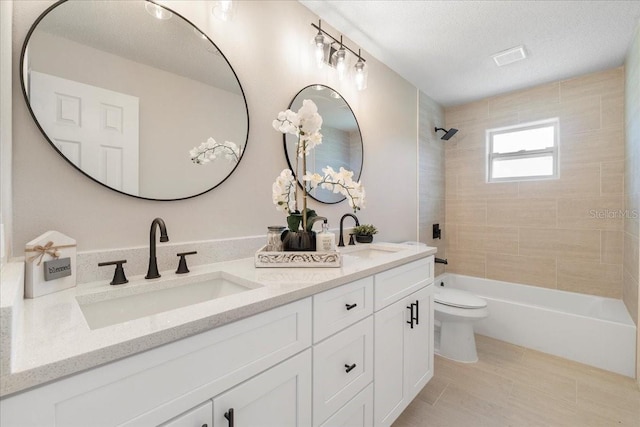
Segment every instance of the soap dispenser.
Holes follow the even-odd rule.
[[[328,226],[327,219],[324,219],[322,226],[322,230],[316,237],[316,243],[317,251],[327,252],[331,252],[335,251],[335,234],[328,230]]]

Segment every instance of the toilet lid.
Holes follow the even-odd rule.
[[[482,308],[487,306],[487,302],[483,299],[476,296],[468,292],[454,289],[442,288],[437,288],[434,298],[438,303],[450,306],[464,308]]]

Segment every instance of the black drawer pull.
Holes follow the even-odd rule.
[[[344,365],[346,369],[346,373],[348,373],[356,367],[356,364],[355,363],[351,365],[346,364]]]
[[[208,427],[208,423],[207,425],[206,423],[201,426],[202,427]]]
[[[406,307],[406,308],[410,310],[410,321],[406,321],[406,323],[410,324],[411,329],[415,328],[414,327],[414,313],[413,308],[414,310],[414,305],[412,302],[410,305]]]
[[[231,408],[228,410],[229,411],[224,413],[224,417],[228,420],[228,426],[230,427],[234,427],[234,410],[235,409]]]
[[[357,305],[357,303],[353,303],[355,304],[345,304],[346,308],[346,310],[350,310],[356,307]]]
[[[415,322],[417,326],[419,323],[419,300],[416,300],[415,305]]]

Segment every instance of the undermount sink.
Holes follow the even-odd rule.
[[[112,290],[98,294],[91,294],[76,297],[80,307],[90,329],[97,329],[179,308],[236,294],[257,288],[261,286],[224,272],[215,272],[198,276],[190,276],[152,283],[141,283],[131,288]]]
[[[369,245],[363,246],[358,245],[352,249],[350,248],[343,251],[344,256],[351,256],[363,259],[373,259],[403,250],[404,248],[400,247],[396,247],[377,245]]]

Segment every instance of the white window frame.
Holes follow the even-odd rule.
[[[487,172],[486,178],[488,183],[555,179],[559,178],[559,118],[553,118],[532,122],[524,123],[516,125],[486,130],[487,164],[486,170]],[[554,145],[545,149],[529,150],[520,150],[516,152],[502,153],[493,153],[493,137],[500,134],[523,131],[545,127],[549,127],[551,124],[554,129]],[[492,178],[493,161],[496,159],[516,159],[533,158],[547,156],[552,154],[553,164],[553,175],[543,175],[519,177],[515,177]]]

